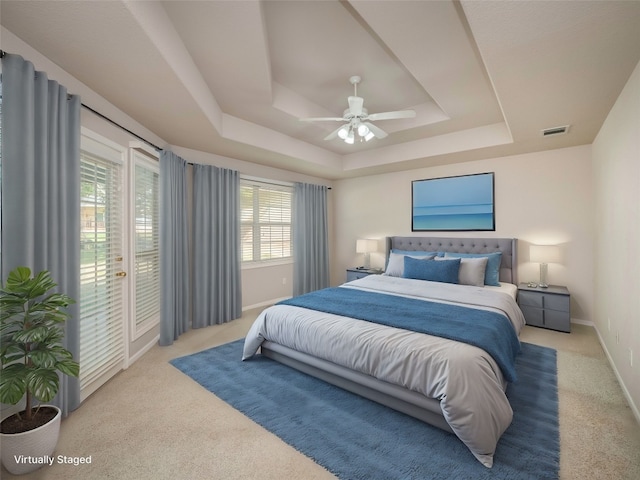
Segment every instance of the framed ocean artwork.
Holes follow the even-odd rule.
[[[494,186],[494,172],[486,173],[418,180],[412,182],[412,231],[495,231]]]

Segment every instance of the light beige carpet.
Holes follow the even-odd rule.
[[[56,463],[27,476],[15,477],[2,470],[2,478],[73,480],[78,479],[152,480],[169,479],[247,479],[276,480],[289,479],[306,480],[336,478],[330,473],[230,407],[169,364],[170,359],[242,338],[258,312],[250,311],[239,320],[226,324],[188,332],[170,347],[155,347],[128,369],[122,372],[91,396],[68,418],[63,420],[61,435],[56,454],[72,457],[91,457],[91,463],[77,466]],[[601,347],[593,328],[574,324],[571,335],[526,326],[521,337],[523,341],[552,347],[558,349],[561,453],[561,479],[640,480],[640,427],[633,416]]]

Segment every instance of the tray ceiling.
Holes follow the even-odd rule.
[[[168,144],[330,178],[346,177],[572,146],[591,143],[640,57],[640,2],[616,1],[350,1],[91,1],[1,1],[0,12],[4,41],[15,35]],[[387,138],[347,145],[339,139],[322,140],[340,124],[333,122],[299,123],[298,117],[341,116],[354,89],[348,80],[353,74],[363,77],[357,91],[369,113],[414,108],[417,118],[373,122],[390,134]],[[543,137],[541,129],[571,124],[569,134]]]

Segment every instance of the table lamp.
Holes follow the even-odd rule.
[[[548,270],[548,263],[560,263],[560,248],[556,245],[531,245],[530,250],[530,261],[540,264],[540,277],[538,286],[542,288],[547,288],[548,286],[547,280]]]
[[[378,240],[368,239],[358,239],[356,246],[356,252],[364,254],[364,269],[370,269],[370,253],[377,251],[378,244]]]

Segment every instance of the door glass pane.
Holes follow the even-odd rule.
[[[143,333],[151,327],[159,323],[160,311],[160,259],[159,236],[159,173],[157,167],[152,167],[134,155],[136,161],[134,170],[135,198],[135,247],[135,321],[134,336]]]
[[[81,325],[80,356],[80,381],[82,389],[112,368],[122,362],[124,357],[123,320],[123,287],[116,274],[122,269],[122,166],[83,151],[81,155],[81,293],[80,297]]]

